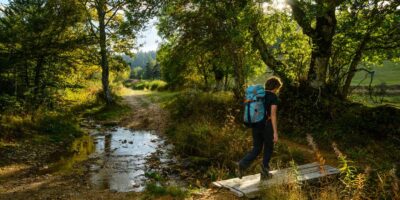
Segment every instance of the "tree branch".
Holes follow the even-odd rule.
[[[290,85],[290,80],[286,75],[285,70],[287,67],[284,63],[276,59],[271,53],[268,48],[266,43],[265,42],[262,38],[261,34],[258,28],[254,28],[252,33],[253,37],[253,45],[258,49],[260,54],[263,61],[268,67],[274,71],[274,73],[278,75],[285,83],[289,83]],[[258,26],[254,26],[252,27],[256,27]]]
[[[116,8],[114,12],[109,18],[105,24],[105,26],[108,26],[109,23],[115,16],[120,9],[122,7],[117,7],[119,8]]]
[[[124,5],[125,5],[125,1],[120,1],[118,2],[113,5],[109,5],[111,8],[104,13],[108,13],[114,10],[114,9],[118,9]]]
[[[307,18],[306,14],[302,9],[300,4],[301,3],[296,0],[286,0],[287,4],[289,4],[292,9],[292,13],[295,20],[302,28],[304,33],[305,34],[312,38],[314,37],[315,31],[316,30],[311,27],[311,23]]]

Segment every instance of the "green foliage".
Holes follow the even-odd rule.
[[[156,58],[156,52],[154,51],[144,52],[138,51],[140,52],[136,53],[134,58],[132,59],[126,56],[125,57],[125,61],[130,65],[131,69],[132,72],[130,77],[134,79],[159,79],[161,78],[160,69],[160,65],[157,63]]]
[[[179,187],[175,186],[163,186],[156,183],[148,183],[146,186],[146,192],[150,193],[151,195],[158,196],[162,196],[169,195],[173,197],[175,198],[173,199],[185,199],[186,196],[188,196],[188,192]]]
[[[260,16],[259,30],[262,30],[262,36],[267,45],[272,47],[271,51],[272,55],[284,61],[287,65],[285,72],[286,76],[295,82],[298,83],[307,79],[307,70],[310,63],[311,55],[311,45],[307,36],[298,30],[298,24],[293,19],[290,13],[274,10],[274,8],[268,7],[270,10],[267,14]]]
[[[36,129],[39,134],[45,134],[50,135],[50,139],[56,142],[66,140],[71,141],[75,138],[80,137],[83,133],[79,126],[78,122],[71,116],[66,115],[62,115],[55,113],[47,113],[42,115],[35,119],[36,123],[35,122]]]
[[[364,137],[372,137],[376,139],[384,140],[388,138],[395,137],[398,132],[398,123],[400,122],[400,118],[396,116],[400,116],[400,112],[399,110],[389,106],[381,106],[379,107],[371,108],[365,107],[353,108],[348,111],[343,113],[342,118],[338,119],[338,123],[341,128],[343,132],[349,132],[354,134],[358,133]]]
[[[75,138],[80,137],[83,133],[76,118],[71,115],[71,113],[63,113],[49,112],[44,111],[40,112],[37,112],[33,115],[16,115],[6,114],[2,115],[1,119],[0,130],[1,130],[0,139],[9,140],[21,140],[25,139],[29,137],[33,137],[37,134],[41,135],[50,140],[50,142],[63,142],[68,143],[72,142]]]
[[[150,93],[149,96],[149,100],[154,103],[158,103],[162,108],[168,107],[170,105],[174,103],[177,97],[180,93],[181,92],[176,92],[164,91],[162,92],[158,92]]]
[[[158,58],[161,65],[162,76],[173,88],[192,87],[200,87],[205,90],[209,90],[213,88],[218,91],[221,90],[223,84],[227,89],[229,83],[227,80],[230,76],[235,78],[235,95],[240,96],[248,75],[258,67],[264,67],[260,62],[257,56],[251,48],[251,36],[247,30],[250,18],[254,16],[247,10],[250,10],[246,3],[239,1],[225,2],[227,1],[204,1],[200,2],[196,1],[185,2],[181,1],[172,1],[165,4],[162,11],[159,28],[161,33],[168,41],[161,46]],[[181,9],[187,7],[188,5],[188,9]]]
[[[158,91],[162,91],[166,90],[168,86],[167,83],[161,80],[145,80],[137,81],[133,80],[129,80],[125,82],[125,84],[126,86],[136,90],[145,90]]]
[[[390,169],[386,170],[380,170],[378,171],[372,170],[370,166],[365,167],[365,171],[360,171],[359,167],[356,167],[354,162],[349,159],[340,151],[335,143],[333,143],[332,146],[338,159],[340,163],[340,170],[341,174],[340,179],[342,186],[341,197],[349,199],[363,199],[367,198],[374,199],[397,199],[398,187],[399,181],[396,174],[396,168],[391,167]]]
[[[320,96],[320,97],[308,95],[306,90],[302,90],[297,93],[289,95],[288,92],[289,88],[280,95],[282,101],[279,108],[279,129],[281,134],[290,139],[302,143],[306,143],[305,136],[308,133],[312,134],[314,138],[326,148],[332,141],[336,141],[352,159],[358,162],[368,164],[372,167],[387,170],[400,158],[395,153],[390,156],[383,156],[388,152],[399,152],[395,146],[400,144],[398,138],[398,133],[400,121],[400,110],[392,106],[385,105],[383,106],[367,107],[361,104],[346,102],[331,96],[329,97]],[[318,93],[310,93],[316,95]]]
[[[90,26],[88,30],[92,37],[100,48],[98,56],[102,71],[103,96],[107,103],[108,104],[114,103],[113,102],[109,85],[109,59],[110,55],[118,55],[118,53],[122,53],[126,55],[132,55],[132,47],[134,46],[136,37],[135,32],[143,28],[144,22],[154,16],[157,10],[156,6],[159,2],[154,0],[142,1],[138,1],[134,0],[130,1],[122,1],[102,0],[104,1],[89,0],[82,3],[87,15],[85,15],[87,22]]]
[[[18,101],[17,97],[16,96],[12,96],[7,94],[2,94],[4,95],[0,95],[0,110],[4,111],[2,112],[10,113],[14,112],[17,113],[21,112],[23,109],[23,105],[21,101]]]
[[[51,104],[57,90],[61,88],[76,87],[76,84],[70,84],[66,79],[67,76],[75,72],[78,58],[75,53],[81,50],[91,43],[87,38],[83,30],[82,19],[83,10],[78,1],[50,1],[36,0],[34,1],[12,1],[2,9],[0,17],[0,59],[1,63],[0,74],[1,95],[7,94],[15,97],[19,103],[27,100],[27,104],[20,103],[20,105],[35,107],[40,104]]]
[[[157,59],[156,58],[156,52],[154,51],[142,52],[144,51],[140,51],[136,53],[135,54],[133,58],[126,58],[126,61],[131,67],[133,69],[137,67],[141,67],[144,68],[149,61]]]
[[[156,172],[147,172],[146,171],[145,176],[150,179],[150,182],[146,184],[145,192],[154,197],[155,196],[163,196],[167,195],[171,196],[175,199],[186,199],[184,198],[188,196],[188,191],[180,187],[168,185],[165,183],[166,179]]]
[[[175,101],[169,104],[168,108],[171,112],[172,120],[171,126],[167,133],[174,145],[177,152],[181,152],[192,168],[197,169],[202,169],[202,167],[209,167],[204,178],[214,179],[217,178],[225,178],[234,171],[227,170],[235,167],[231,164],[241,157],[247,149],[249,143],[248,139],[249,135],[242,125],[237,124],[236,117],[238,115],[232,94],[223,92],[215,93],[206,93],[195,91],[188,91],[177,95]]]
[[[145,178],[146,177],[155,181],[165,181],[163,177],[158,173],[156,172],[145,172],[144,176],[145,174]]]
[[[23,116],[19,115],[13,115],[9,114],[9,115],[2,114],[0,118],[0,139],[10,140],[23,138],[25,136],[29,134],[34,130],[34,126],[32,122],[32,119],[30,115]]]

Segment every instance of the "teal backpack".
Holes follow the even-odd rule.
[[[266,115],[265,102],[265,91],[263,86],[261,85],[252,85],[247,88],[245,92],[244,109],[244,124],[248,127],[252,127],[256,124],[264,120]]]

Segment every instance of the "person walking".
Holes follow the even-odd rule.
[[[251,151],[244,156],[244,158],[239,161],[239,178],[242,178],[244,172],[264,149],[263,160],[261,168],[261,180],[269,179],[272,176],[269,172],[269,163],[273,150],[274,145],[278,140],[277,115],[279,100],[277,96],[283,84],[278,77],[270,77],[265,83],[265,105],[266,113],[265,120],[264,120],[252,126],[252,131],[253,147]]]

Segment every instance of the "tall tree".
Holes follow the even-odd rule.
[[[400,31],[399,27],[400,23],[400,11],[398,8],[400,5],[399,1],[390,2],[378,1],[365,1],[357,0],[341,5],[339,13],[338,28],[335,38],[334,45],[334,56],[331,61],[337,65],[329,65],[334,69],[329,71],[335,71],[340,70],[339,76],[331,79],[336,86],[343,81],[343,88],[338,92],[344,99],[348,96],[352,80],[355,74],[359,70],[366,70],[359,65],[377,64],[385,60],[395,59],[395,55],[399,55],[400,49]]]
[[[304,35],[308,36],[311,46],[311,50],[307,76],[301,82],[313,87],[323,89],[325,93],[346,97],[351,83],[358,66],[365,57],[370,61],[378,62],[389,58],[387,54],[396,55],[399,49],[399,43],[400,29],[396,28],[399,24],[398,12],[399,1],[363,0],[334,1],[326,0],[307,1],[301,0],[286,0],[291,9],[290,11],[281,11],[292,17],[301,29]],[[289,82],[291,81],[286,70],[289,68],[287,60],[279,58],[282,55],[274,55],[275,46],[272,47],[267,44],[264,33],[262,21],[259,19],[272,14],[259,11],[258,16],[250,27],[253,36],[254,46],[258,49],[264,62],[276,73]],[[304,44],[303,48],[308,48]],[[278,42],[281,38],[276,39]]]
[[[287,0],[287,3],[292,7],[292,14],[297,23],[302,27],[303,33],[310,37],[312,44],[312,50],[311,61],[308,72],[308,81],[312,87],[318,88],[325,85],[328,66],[332,53],[332,45],[337,23],[336,14],[335,12],[337,7],[344,1],[342,0],[337,1],[325,0],[317,0],[313,2],[293,0]]]
[[[160,18],[160,31],[167,40],[174,41],[169,46],[171,50],[183,52],[188,52],[184,55],[191,54],[180,60],[185,64],[187,70],[190,63],[195,63],[193,70],[197,70],[202,76],[205,84],[208,85],[209,73],[214,73],[215,82],[221,82],[221,77],[225,77],[223,73],[231,72],[235,82],[234,92],[238,100],[243,96],[244,87],[246,80],[248,68],[247,61],[252,54],[248,36],[245,29],[248,18],[245,14],[246,2],[237,0],[229,1],[187,1],[175,0],[167,3]],[[231,66],[233,70],[224,70],[226,66]]]
[[[144,23],[154,15],[161,1],[155,0],[146,0],[142,1],[136,0],[86,0],[82,2],[87,9],[88,24],[90,27],[91,32],[98,42],[99,47],[100,63],[102,70],[102,82],[104,98],[108,104],[113,102],[109,85],[109,54],[123,53],[129,55],[134,46],[135,33],[144,26]]]
[[[85,34],[84,29],[83,10],[78,1],[36,0],[15,0],[10,2],[7,6],[1,10],[0,19],[0,45],[3,53],[0,56],[9,62],[5,65],[2,64],[0,71],[0,76],[7,74],[13,74],[13,81],[9,84],[2,84],[2,86],[14,87],[14,96],[27,98],[28,94],[33,97],[33,103],[37,104],[43,102],[45,97],[44,92],[48,87],[61,87],[63,84],[58,81],[62,75],[72,69],[72,65],[69,64],[72,56],[68,56],[77,49],[83,48],[90,43]],[[8,89],[1,88],[2,92],[6,92]]]

